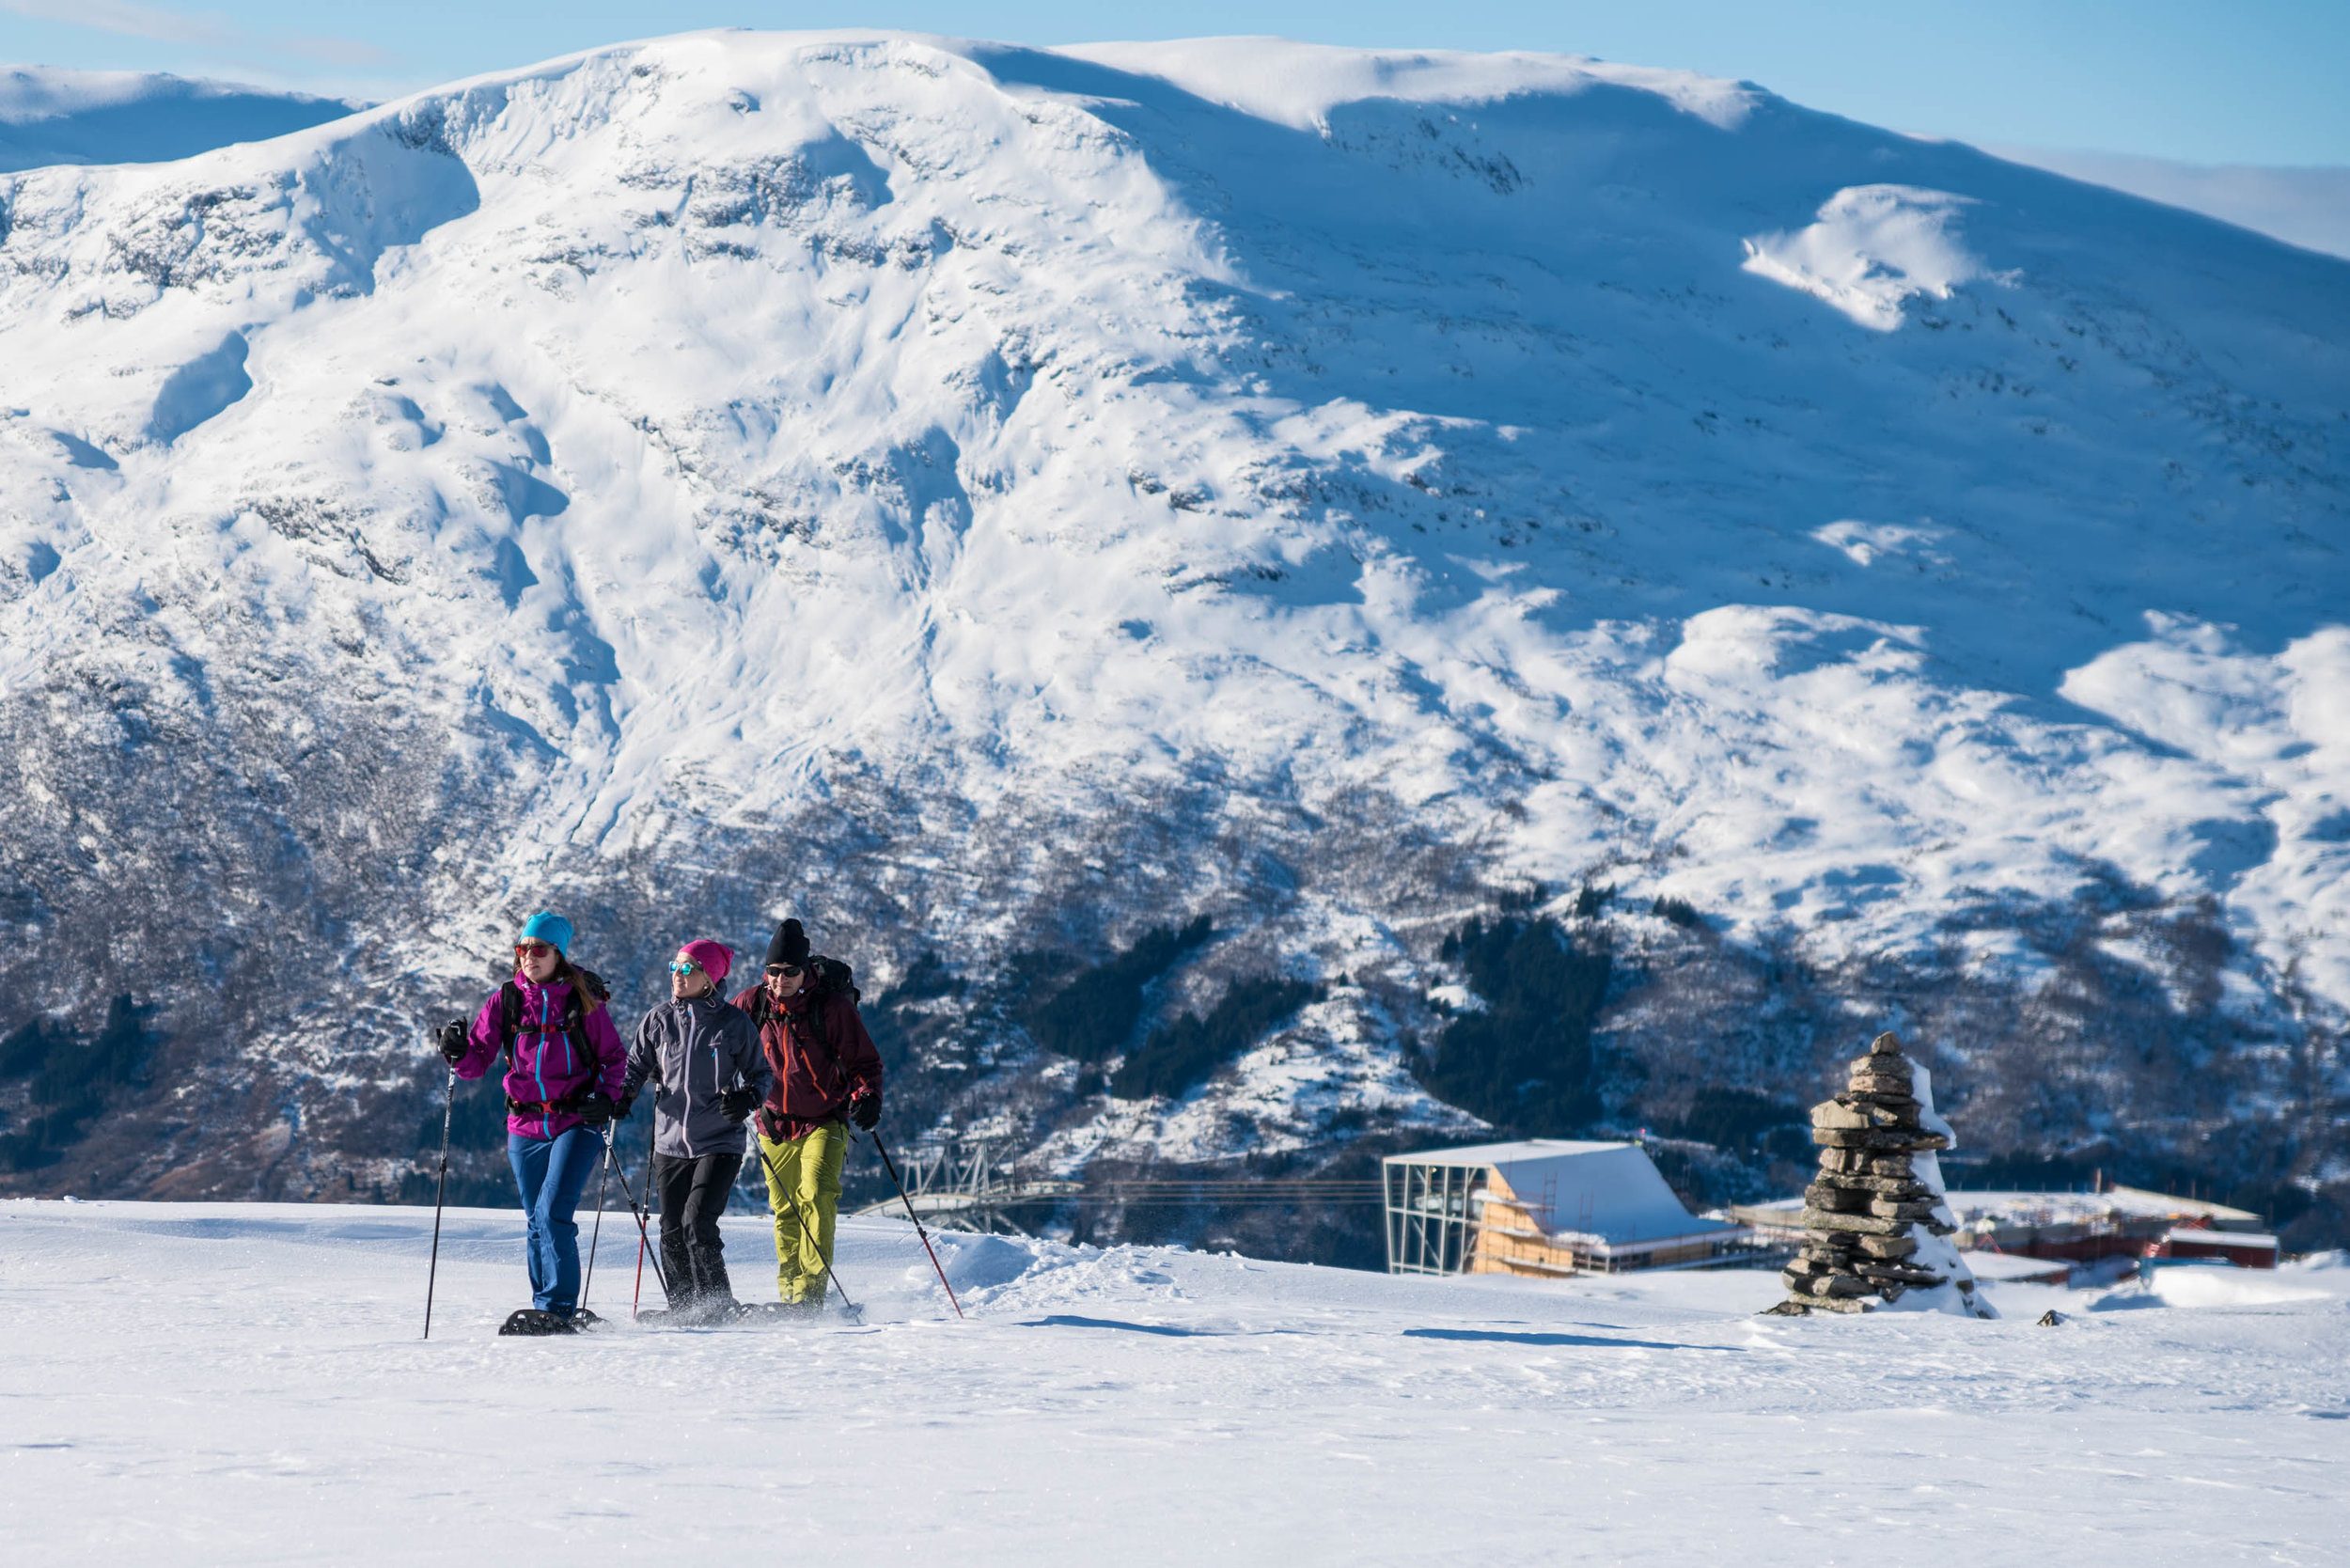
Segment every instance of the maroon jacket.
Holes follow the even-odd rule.
[[[733,1005],[760,1020],[761,1047],[775,1074],[775,1083],[758,1115],[761,1129],[771,1138],[795,1141],[824,1121],[843,1119],[851,1098],[882,1093],[883,1064],[853,1000],[841,994],[814,999],[805,989],[777,1009],[758,984],[735,997]]]

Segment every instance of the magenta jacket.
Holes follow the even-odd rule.
[[[595,1087],[619,1099],[626,1073],[626,1050],[605,1007],[590,995],[583,1027],[590,1054],[583,1055],[562,1027],[571,986],[558,980],[542,987],[517,974],[514,981],[525,1002],[515,1035],[512,1062],[503,1080],[509,1101],[537,1104],[562,1101]],[[501,993],[494,992],[475,1017],[468,1034],[468,1050],[453,1068],[458,1077],[480,1079],[503,1055]],[[509,1134],[549,1139],[583,1123],[577,1116],[562,1111],[509,1114]]]

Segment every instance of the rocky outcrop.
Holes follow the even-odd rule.
[[[1772,1312],[1798,1316],[1818,1309],[1854,1314],[1893,1305],[1948,1310],[1981,1318],[1996,1317],[1950,1237],[1956,1228],[1939,1171],[1937,1152],[1953,1147],[1951,1128],[1934,1111],[1929,1073],[1904,1054],[1896,1033],[1877,1035],[1868,1053],[1853,1062],[1846,1090],[1812,1108],[1813,1142],[1820,1146],[1818,1173],[1804,1193],[1805,1245],[1781,1276],[1790,1294]]]

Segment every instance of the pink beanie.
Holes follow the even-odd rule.
[[[730,968],[733,958],[733,950],[711,939],[697,939],[682,945],[679,951],[685,957],[699,964],[714,985],[722,983]]]

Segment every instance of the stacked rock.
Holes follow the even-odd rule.
[[[1816,1309],[1858,1313],[1901,1301],[1988,1318],[1995,1315],[1949,1237],[1957,1227],[1947,1203],[1935,1152],[1951,1146],[1950,1128],[1934,1112],[1928,1072],[1903,1054],[1897,1035],[1887,1031],[1851,1067],[1848,1090],[1812,1110],[1813,1140],[1820,1148],[1818,1174],[1804,1194],[1805,1245],[1781,1276],[1790,1296],[1772,1311],[1795,1316]]]

